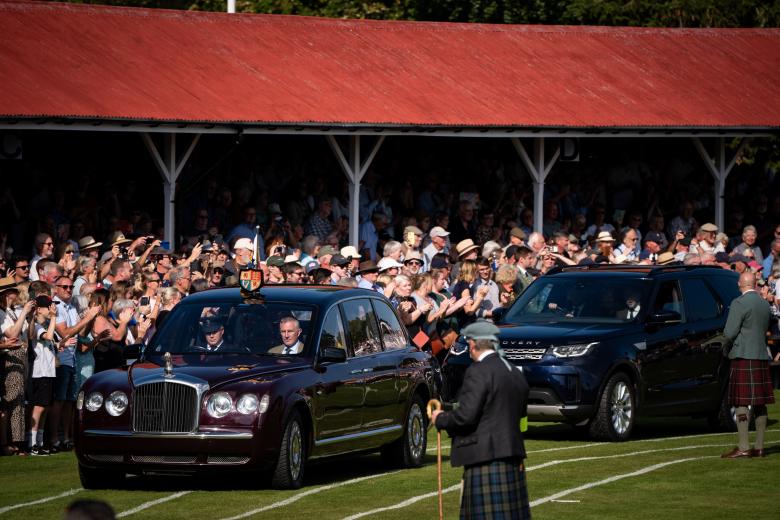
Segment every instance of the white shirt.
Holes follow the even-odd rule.
[[[56,377],[56,371],[55,358],[56,360],[54,341],[42,339],[48,330],[40,324],[36,323],[34,328],[36,341],[34,346],[34,350],[36,355],[33,365],[31,377],[34,378]]]
[[[284,350],[283,348],[282,354],[296,354],[300,353],[303,349],[303,344],[299,339],[294,345],[290,346],[284,345]]]

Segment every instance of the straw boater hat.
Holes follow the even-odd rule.
[[[667,251],[662,253],[658,255],[656,262],[657,265],[665,265],[673,262],[676,260],[673,253]]]
[[[615,240],[612,236],[610,232],[606,231],[601,231],[598,235],[596,242],[615,242]]]
[[[459,242],[456,246],[456,251],[459,258],[470,252],[476,249],[479,249],[479,246],[475,245],[472,239],[466,239]]]
[[[86,251],[99,248],[104,244],[101,242],[96,242],[92,236],[84,236],[78,241],[79,251]]]
[[[6,277],[0,278],[0,293],[10,290],[17,290],[17,283],[15,282],[13,277]]]

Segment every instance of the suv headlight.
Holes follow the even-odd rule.
[[[94,412],[100,409],[103,404],[104,399],[101,393],[96,391],[89,394],[86,400],[85,405],[88,411]]]
[[[594,343],[582,344],[576,344],[550,347],[548,353],[560,358],[566,358],[583,356],[590,352],[592,349],[599,342],[592,342]]]
[[[113,391],[105,402],[105,408],[108,413],[113,416],[120,416],[127,409],[128,403],[128,397],[123,391]]]
[[[208,398],[206,406],[208,414],[215,418],[221,418],[228,414],[231,411],[233,404],[231,396],[226,392],[218,392],[213,394]]]

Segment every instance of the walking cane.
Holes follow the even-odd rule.
[[[437,463],[438,485],[438,502],[439,520],[443,520],[443,504],[442,481],[442,463],[441,440],[441,431],[437,430]],[[432,412],[435,410],[441,410],[442,406],[440,401],[435,399],[430,399],[427,405],[427,415],[430,420],[432,417]]]

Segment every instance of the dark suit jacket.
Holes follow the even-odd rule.
[[[454,411],[442,413],[437,417],[436,428],[446,429],[452,438],[451,464],[455,466],[479,464],[502,458],[525,458],[524,444],[519,424],[521,417],[526,416],[529,388],[524,376],[518,368],[503,360],[495,353],[470,366],[465,373],[458,406]]]

